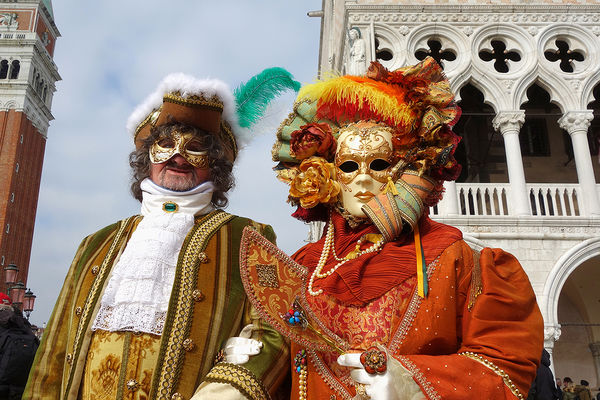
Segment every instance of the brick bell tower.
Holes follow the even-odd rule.
[[[17,282],[27,283],[30,256],[48,126],[53,117],[50,111],[56,81],[61,79],[53,59],[56,40],[60,35],[54,21],[51,0],[0,0],[0,278],[0,292],[6,292],[4,268],[11,264],[19,268]]]

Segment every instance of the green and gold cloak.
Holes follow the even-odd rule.
[[[178,259],[173,287],[157,360],[151,379],[150,399],[190,399],[212,369],[210,381],[229,383],[250,399],[265,399],[277,388],[282,378],[281,372],[286,370],[288,350],[281,336],[269,326],[254,317],[245,295],[239,272],[239,251],[241,234],[244,227],[250,224],[271,240],[276,238],[271,227],[218,210],[197,218],[194,226],[185,239]],[[78,399],[87,355],[93,333],[90,328],[98,309],[104,288],[112,269],[142,217],[134,216],[111,225],[84,239],[78,249],[48,324],[33,365],[23,399]],[[214,362],[227,338],[238,334],[246,323],[253,323],[256,329],[254,338],[264,343],[260,353],[241,366]],[[117,385],[127,386],[123,375]]]

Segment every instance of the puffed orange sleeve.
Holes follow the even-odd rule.
[[[435,302],[434,307],[427,310],[456,310],[456,352],[444,355],[400,355],[396,357],[409,370],[425,395],[430,399],[504,399],[525,398],[536,373],[543,344],[543,320],[537,304],[535,295],[527,275],[515,257],[500,249],[484,248],[480,254],[474,252],[475,262],[467,258],[474,253],[465,244],[460,252],[455,250],[440,256],[440,273],[454,276],[456,287],[448,296],[438,295],[432,290],[427,301]],[[444,338],[434,337],[428,340],[433,343]],[[419,327],[418,315],[413,326]]]

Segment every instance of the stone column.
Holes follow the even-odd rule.
[[[593,118],[593,110],[584,110],[586,111],[569,112],[562,116],[558,121],[560,127],[568,132],[571,138],[579,184],[582,192],[586,213],[591,216],[600,216],[600,201],[596,185],[593,168],[587,136],[588,129]]]
[[[530,202],[527,190],[520,148],[519,133],[522,126],[525,120],[525,112],[520,110],[514,111],[505,111],[499,112],[493,120],[494,129],[502,134],[504,141],[507,166],[510,185],[511,203],[511,208],[508,215],[527,216],[531,215]]]
[[[553,351],[554,343],[560,338],[561,332],[561,327],[559,323],[555,325],[545,325],[544,330],[544,347],[550,355],[550,363],[551,361],[550,368],[554,376],[556,376],[554,368]]]
[[[440,215],[445,216],[454,216],[459,215],[459,209],[457,192],[456,181],[445,181],[444,186],[445,190],[442,201],[438,204]]]
[[[600,382],[600,342],[594,342],[589,344],[589,347],[592,353],[593,358],[596,369],[597,382]]]

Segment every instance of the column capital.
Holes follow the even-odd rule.
[[[552,349],[554,346],[554,342],[558,341],[560,337],[561,333],[561,328],[560,323],[556,325],[546,325],[544,328],[544,347],[547,349]]]
[[[583,131],[587,132],[588,129],[594,117],[592,110],[584,110],[580,111],[570,111],[566,113],[558,119],[558,123],[560,127],[565,130],[571,135],[576,132]]]
[[[525,112],[522,110],[516,110],[512,111],[499,111],[492,121],[494,129],[502,134],[504,134],[510,131],[520,131],[521,128],[525,120]]]

